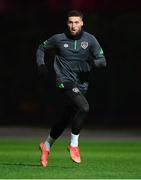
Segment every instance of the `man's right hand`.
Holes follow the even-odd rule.
[[[48,76],[48,70],[45,64],[41,64],[38,68],[38,74],[40,78],[46,79]]]

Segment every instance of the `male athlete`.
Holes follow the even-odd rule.
[[[81,159],[80,154],[78,142],[80,131],[84,120],[89,110],[89,105],[86,99],[85,95],[88,89],[88,75],[93,67],[101,67],[106,66],[106,62],[103,51],[95,37],[87,32],[83,31],[83,15],[80,11],[73,10],[68,13],[67,18],[67,30],[63,33],[54,35],[47,40],[40,44],[37,50],[36,55],[36,59],[38,67],[39,73],[46,76],[47,71],[47,67],[44,60],[45,50],[54,50],[54,68],[56,75],[56,85],[60,92],[64,95],[65,103],[64,112],[61,118],[53,126],[45,142],[43,142],[39,145],[41,152],[41,165],[45,168],[48,164],[48,157],[51,151],[51,147],[55,141],[62,133],[66,127],[70,122],[71,126],[71,134],[70,143],[67,148],[70,153],[71,159],[76,163],[81,163]]]

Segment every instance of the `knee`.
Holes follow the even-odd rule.
[[[82,112],[87,113],[89,112],[89,104],[87,104],[84,106],[83,107],[81,110]]]

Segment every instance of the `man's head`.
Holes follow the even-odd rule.
[[[71,35],[74,36],[75,36],[81,32],[83,24],[83,15],[80,11],[74,10],[73,10],[69,12],[67,16],[67,23],[68,29]]]

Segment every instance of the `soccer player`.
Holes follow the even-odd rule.
[[[47,67],[44,60],[45,50],[54,50],[54,68],[56,75],[56,85],[60,93],[62,93],[65,100],[64,112],[62,116],[53,126],[48,136],[45,141],[40,144],[41,156],[41,165],[45,168],[48,164],[48,158],[51,148],[55,141],[62,133],[65,129],[68,124],[71,123],[71,128],[70,143],[67,148],[70,153],[71,159],[76,163],[81,163],[81,159],[80,154],[78,141],[83,122],[89,110],[89,105],[85,95],[86,95],[88,88],[88,77],[89,73],[93,67],[101,67],[106,66],[106,62],[103,51],[100,45],[94,36],[83,30],[83,14],[79,11],[73,10],[67,13],[67,28],[63,33],[54,35],[40,44],[37,50],[36,55],[36,60],[38,67],[39,73],[45,76],[47,75]]]

